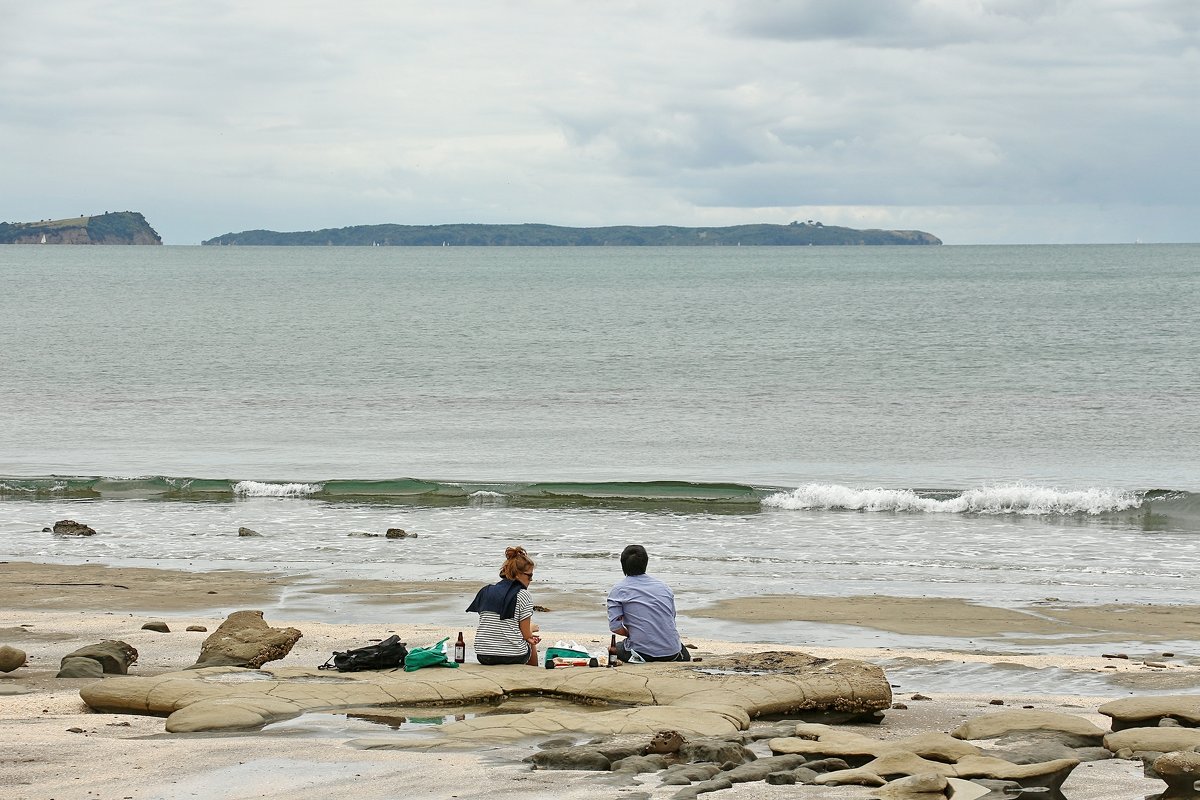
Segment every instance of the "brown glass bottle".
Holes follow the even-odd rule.
[[[618,660],[616,652],[617,641],[615,633],[611,637],[610,646],[610,650],[607,665],[609,668],[616,667]]]
[[[465,650],[466,646],[462,632],[459,631],[457,640],[454,645],[454,654],[453,659],[455,663],[465,663]]]

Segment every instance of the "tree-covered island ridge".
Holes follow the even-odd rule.
[[[861,230],[807,221],[787,224],[751,224],[721,227],[638,226],[568,227],[532,223],[520,224],[364,225],[312,231],[283,232],[254,230],[226,234],[204,241],[203,245],[282,246],[739,246],[866,245],[941,245],[941,240],[928,232],[910,230]]]

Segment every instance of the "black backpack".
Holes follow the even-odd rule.
[[[322,670],[335,669],[340,672],[349,672],[367,670],[392,669],[403,666],[408,652],[405,643],[400,641],[398,635],[393,635],[379,643],[341,652],[335,651],[325,664],[318,666]]]

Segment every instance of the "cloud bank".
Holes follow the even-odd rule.
[[[291,230],[370,223],[535,222],[569,225],[648,224],[713,225],[812,218],[855,227],[921,228],[953,243],[1159,241],[1200,241],[1199,161],[1192,151],[1200,136],[1200,7],[1190,0],[920,0],[544,3],[284,2],[173,4],[64,0],[47,5],[0,0],[0,183],[0,219],[15,221],[126,209],[143,211],[169,243],[193,243],[228,231],[256,228]]]

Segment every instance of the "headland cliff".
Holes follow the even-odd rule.
[[[83,245],[162,245],[162,239],[141,213],[125,211],[65,219],[18,223],[0,222],[0,244],[60,244]]]

